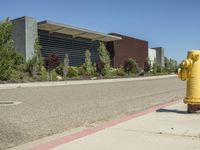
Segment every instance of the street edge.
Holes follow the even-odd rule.
[[[113,126],[127,121],[144,115],[155,111],[159,109],[167,107],[172,105],[175,104],[179,103],[181,101],[180,97],[179,99],[174,99],[166,103],[157,105],[144,110],[139,112],[134,113],[130,115],[117,119],[113,120],[102,125],[96,127],[83,130],[76,133],[74,133],[70,135],[64,136],[60,138],[53,140],[50,141],[36,146],[28,149],[29,150],[48,150],[56,147],[57,146],[68,143],[75,140],[89,135],[105,129]]]
[[[20,83],[16,83],[0,84],[0,89],[10,89],[34,87],[45,87],[60,86],[64,86],[69,85],[67,86],[73,85],[77,85],[94,84],[111,83],[121,82],[134,81],[148,80],[161,79],[165,78],[176,77],[176,75],[172,74],[173,75],[169,75],[153,76],[144,77],[126,78],[111,79],[107,79],[89,80],[81,80],[69,81],[71,80],[65,81],[55,81],[47,82],[49,81],[43,82],[36,82]]]

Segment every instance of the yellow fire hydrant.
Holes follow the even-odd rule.
[[[184,103],[187,104],[187,111],[190,113],[200,110],[200,50],[191,50],[188,52],[187,59],[185,60],[183,60],[179,66],[177,73],[179,78],[184,81],[187,80],[186,96],[184,99]]]

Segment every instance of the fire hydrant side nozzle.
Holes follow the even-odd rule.
[[[184,68],[191,68],[193,63],[193,60],[189,58],[190,59],[184,60],[182,61],[181,66]]]
[[[189,69],[192,68],[193,62],[193,60],[189,58],[190,59],[184,60],[183,60],[179,66],[177,74],[180,79],[184,81],[187,80],[188,80],[189,76]]]
[[[192,50],[188,52],[188,54],[187,59],[182,61],[178,68],[178,70],[177,74],[180,79],[184,81],[187,80],[186,95],[186,96],[184,99],[184,104],[185,102],[188,106],[188,112],[193,112],[197,110],[200,110],[200,50]]]

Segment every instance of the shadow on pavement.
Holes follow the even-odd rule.
[[[188,114],[188,112],[186,111],[175,109],[165,109],[161,108],[161,109],[156,110],[156,112],[168,112],[182,114]]]

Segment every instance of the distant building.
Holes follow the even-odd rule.
[[[160,66],[164,67],[164,48],[162,47],[157,47],[155,48],[149,48],[148,51],[148,57],[150,60],[152,66],[154,62],[155,63],[156,63]]]
[[[112,41],[107,43],[107,47],[110,53],[112,61],[112,65],[115,67],[119,67],[124,65],[124,63],[128,58],[132,58],[136,60],[139,66],[139,67],[143,68],[144,64],[144,63],[148,57],[148,42],[143,40],[138,39],[115,33],[110,33],[110,35],[112,35],[123,38],[120,40]]]
[[[149,48],[148,51],[148,56],[151,66],[153,66],[153,64],[157,62],[156,59],[156,50],[154,49]]]

